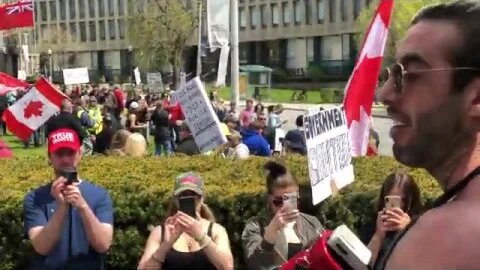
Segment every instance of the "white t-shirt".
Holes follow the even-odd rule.
[[[234,150],[234,156],[232,156],[236,159],[247,159],[249,156],[249,150],[247,146],[245,144],[241,143],[237,145]]]

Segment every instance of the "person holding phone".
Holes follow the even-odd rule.
[[[165,270],[172,269],[233,269],[233,260],[228,235],[224,227],[215,222],[214,214],[204,202],[205,194],[203,181],[197,173],[189,172],[177,177],[171,202],[169,206],[164,224],[153,229],[150,234],[142,257],[139,263],[138,269],[161,269]]]
[[[242,243],[248,269],[252,270],[261,269],[273,269],[280,266],[297,253],[308,248],[319,236],[323,231],[323,227],[317,218],[300,212],[297,208],[299,195],[299,187],[298,182],[294,176],[282,165],[273,161],[269,161],[263,166],[267,173],[266,181],[267,195],[267,205],[269,212],[265,215],[260,215],[252,218],[247,222],[242,235]]]
[[[377,208],[377,215],[375,232],[368,245],[372,253],[371,263],[374,264],[383,241],[389,241],[395,233],[405,228],[411,221],[413,217],[419,215],[423,209],[419,189],[414,180],[410,175],[402,172],[395,172],[387,176],[381,188]]]

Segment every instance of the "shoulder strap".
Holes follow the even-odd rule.
[[[210,222],[208,229],[207,234],[209,237],[212,237],[212,234],[213,222]]]
[[[163,223],[161,226],[161,239],[160,243],[163,243],[164,237],[164,235],[165,227]]]
[[[419,220],[420,215],[413,219],[411,223],[403,230],[395,234],[391,242],[383,242],[376,261],[374,266],[374,270],[382,270],[385,268],[389,258],[398,243],[401,239],[415,224]],[[434,201],[430,209],[437,208],[443,205],[449,201],[466,187],[476,176],[480,174],[480,166],[474,170],[467,175],[464,179],[460,181],[454,186],[448,190],[441,196]]]

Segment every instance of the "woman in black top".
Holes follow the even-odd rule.
[[[144,253],[139,264],[138,269],[202,269],[206,270],[213,269],[233,269],[233,258],[230,247],[228,236],[224,227],[216,222],[213,214],[204,202],[204,187],[203,182],[199,175],[195,173],[190,172],[181,175],[176,179],[173,197],[167,213],[167,218],[164,224],[153,229],[147,241]],[[192,213],[187,214],[190,208]],[[194,214],[196,218],[189,216]]]
[[[151,119],[155,127],[154,137],[155,147],[155,156],[161,156],[162,150],[168,156],[173,153],[172,138],[169,120],[169,115],[167,111],[163,109],[162,100],[157,100],[155,109],[153,112]]]

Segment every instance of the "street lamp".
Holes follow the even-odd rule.
[[[49,56],[49,69],[50,81],[54,80],[53,79],[53,75],[52,74],[53,72],[52,67],[53,69],[52,64],[52,53],[53,53],[51,49],[47,49],[49,50],[47,51]]]

